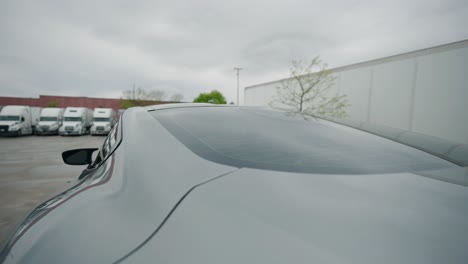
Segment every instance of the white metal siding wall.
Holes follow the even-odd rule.
[[[369,112],[370,116],[370,122],[403,129],[410,130],[410,120],[412,95],[412,90],[414,74],[414,58],[406,60],[374,66],[372,88],[371,107]]]
[[[341,81],[340,86],[340,94],[346,94],[350,103],[350,106],[347,113],[353,119],[366,121],[368,118],[369,98],[371,81],[372,69],[369,67],[365,67],[342,72],[339,73]]]
[[[468,40],[459,43],[451,44],[446,47],[423,50],[361,64],[342,67],[335,69],[337,80],[335,90],[343,94],[347,94],[351,105],[348,111],[349,119],[357,121],[365,121],[447,139],[455,142],[468,144]],[[245,88],[245,105],[267,106],[276,92],[278,81]]]
[[[428,134],[453,140],[459,142],[463,142],[468,143],[468,48],[465,48],[418,58],[418,72],[417,76],[415,98],[414,102],[415,106],[413,118],[413,131]]]

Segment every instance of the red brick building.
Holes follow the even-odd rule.
[[[39,98],[8,97],[0,97],[0,106],[11,105],[24,105],[40,107],[47,107],[54,103],[58,107],[62,108],[71,107],[87,107],[92,109],[97,108],[112,108],[116,111],[121,108],[120,105],[120,99],[101,98],[83,97],[62,96],[58,96],[40,95]],[[145,101],[143,105],[149,105],[169,103],[170,102],[149,101]]]

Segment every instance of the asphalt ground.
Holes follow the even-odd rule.
[[[12,138],[0,137],[0,249],[22,220],[37,206],[48,199],[71,187],[76,181],[80,173],[86,166],[72,166],[64,164],[61,157],[62,152],[69,149],[95,147],[99,148],[106,137],[99,136],[95,137],[87,135],[85,136],[62,137],[60,136],[28,136]]]

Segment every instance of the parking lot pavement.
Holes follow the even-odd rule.
[[[100,147],[106,137],[94,137],[90,136],[72,137],[50,136],[25,136],[27,137],[9,138],[0,137],[0,250],[6,240],[13,232],[22,219],[28,215],[34,208],[42,202],[71,187],[85,166],[72,166],[64,164],[61,157],[61,153],[66,150],[77,148],[96,147]]]

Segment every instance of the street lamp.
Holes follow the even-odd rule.
[[[242,70],[242,68],[238,67],[236,67],[233,69],[237,71],[237,104],[239,107],[239,80],[240,70]]]

